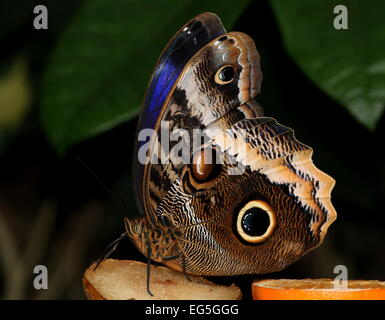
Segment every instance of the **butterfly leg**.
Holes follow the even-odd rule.
[[[154,296],[153,295],[150,289],[150,280],[151,262],[151,247],[149,238],[147,233],[146,241],[147,249],[147,278],[146,285],[147,291],[150,296]]]
[[[108,245],[103,254],[97,261],[97,262],[94,268],[94,272],[97,269],[101,262],[108,258],[116,249],[121,240],[125,238],[127,236],[127,232],[124,232],[116,239],[111,243]]]

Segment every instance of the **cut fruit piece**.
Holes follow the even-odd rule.
[[[93,300],[127,300],[131,299],[144,300],[177,300],[181,299],[190,300],[239,300],[242,296],[241,290],[237,287],[233,285],[229,287],[215,284],[202,277],[189,276],[190,280],[182,273],[175,271],[163,266],[156,267],[151,265],[150,282],[150,289],[154,296],[150,296],[147,291],[147,264],[136,261],[107,259],[101,263],[94,272],[95,264],[91,265],[86,271],[83,278],[83,285],[85,293],[88,299]]]
[[[385,300],[385,282],[374,280],[348,280],[346,289],[342,285],[334,285],[334,279],[304,279],[300,280],[294,279],[278,279],[276,280],[270,280],[254,281],[252,285],[252,295],[254,300]]]

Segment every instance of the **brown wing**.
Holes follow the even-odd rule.
[[[271,183],[288,185],[291,194],[298,199],[304,209],[312,215],[311,229],[314,235],[319,235],[321,242],[329,226],[336,218],[336,212],[330,200],[332,188],[335,184],[335,180],[317,168],[312,161],[313,149],[301,143],[295,138],[293,130],[278,123],[275,119],[267,117],[262,117],[251,119],[244,119],[235,123],[226,130],[211,128],[211,136],[215,143],[222,151],[226,150],[227,155],[234,157],[236,161],[251,169],[266,176]]]

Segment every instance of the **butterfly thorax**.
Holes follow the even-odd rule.
[[[171,227],[169,222],[167,222],[167,218],[161,218],[159,222],[154,225],[148,222],[147,218],[141,217],[143,218],[129,219],[125,218],[125,225],[128,236],[133,243],[141,253],[155,261],[167,264],[169,262],[174,260],[178,257],[178,253],[176,249],[174,232]]]

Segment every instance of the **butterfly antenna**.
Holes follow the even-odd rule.
[[[77,155],[76,158],[87,170],[94,178],[105,190],[114,200],[120,204],[124,211],[128,212],[129,211],[127,206],[123,200],[117,195],[112,192],[99,178]],[[108,258],[116,249],[121,240],[125,238],[127,236],[127,232],[123,232],[120,236],[107,246],[101,258],[99,258],[94,269],[94,271],[97,269],[101,262]]]
[[[121,197],[120,197],[111,191],[100,179],[81,159],[77,156],[75,156],[78,161],[82,164],[93,177],[103,188],[117,203],[119,203],[124,210],[124,211],[129,212],[129,210],[126,204]]]

